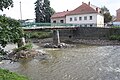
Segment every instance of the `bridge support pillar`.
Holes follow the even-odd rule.
[[[60,42],[59,30],[53,30],[53,44],[57,45],[61,43]]]

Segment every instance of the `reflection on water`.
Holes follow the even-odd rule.
[[[49,54],[49,58],[44,60],[35,59],[25,60],[22,61],[18,63],[11,63],[7,62],[3,64],[0,65],[0,67],[8,69],[12,71],[17,72],[24,75],[28,76],[31,80],[120,80],[120,46],[78,46],[77,48],[59,49],[54,50],[50,49],[43,49]]]

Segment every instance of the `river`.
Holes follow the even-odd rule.
[[[38,58],[26,60],[24,60],[20,62],[9,63],[9,61],[3,61],[4,63],[0,65],[1,68],[9,69],[11,71],[16,72],[23,75],[27,76],[31,80],[120,80],[120,46],[95,46],[83,45],[79,45],[75,48],[59,49],[42,49],[39,47],[36,48],[45,51],[48,55],[49,53],[49,58],[44,60],[41,60]]]

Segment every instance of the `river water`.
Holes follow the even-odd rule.
[[[1,64],[0,63],[0,67],[7,69],[8,69],[11,71],[16,72],[23,75],[28,76],[30,80],[120,80],[120,46],[92,46],[84,45],[80,45],[75,48],[59,49],[42,49],[38,47],[37,49],[40,49],[46,52],[49,56],[47,59],[42,60],[38,58],[28,60],[24,60],[18,63],[17,62],[13,63],[9,63],[9,61],[2,61],[5,63]]]

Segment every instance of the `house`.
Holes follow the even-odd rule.
[[[113,25],[118,26],[120,26],[120,7],[117,11],[116,9],[116,18],[114,22],[113,20]]]
[[[91,4],[90,3],[90,2],[87,4],[83,2],[82,1],[82,5],[81,5],[75,9],[71,11],[67,11],[69,10],[65,11],[56,13],[51,16],[51,22],[54,23],[68,23],[75,24],[79,24],[79,26],[86,27],[95,27],[95,26],[99,27],[103,27],[104,25],[104,18],[102,14],[101,13],[101,9]]]

